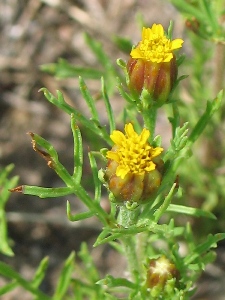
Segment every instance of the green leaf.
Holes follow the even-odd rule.
[[[110,127],[110,131],[111,133],[114,129],[115,131],[116,124],[115,126],[115,121],[114,116],[110,102],[108,97],[107,90],[105,83],[104,78],[101,79],[102,87],[102,92],[105,105],[108,117]]]
[[[51,300],[51,298],[38,289],[33,286],[32,284],[33,283],[28,281],[23,278],[15,271],[9,266],[6,264],[2,262],[0,262],[0,274],[5,277],[15,281],[22,287],[26,290],[30,292],[37,297],[38,300]]]
[[[65,102],[63,95],[60,91],[57,91],[57,97],[50,93],[46,88],[43,88],[39,90],[42,91],[49,102],[55,105],[70,115],[73,114],[76,121],[76,122],[80,122],[84,127],[97,135],[107,142],[107,143],[111,145],[111,141],[105,127],[99,125],[92,121],[87,119],[82,113],[71,106]]]
[[[113,67],[111,61],[104,51],[101,43],[93,39],[89,34],[85,33],[84,37],[86,42],[95,55],[98,60],[105,69],[113,69]]]
[[[98,176],[98,170],[95,158],[91,151],[88,154],[91,168],[92,170],[93,177],[95,189],[95,198],[94,196],[95,201],[100,202],[101,198],[101,183]]]
[[[205,24],[207,20],[205,19],[205,15],[199,9],[193,5],[188,3],[189,2],[178,0],[170,0],[171,3],[182,13],[189,14],[192,18],[195,17],[198,21],[203,23],[204,24]]]
[[[91,68],[81,67],[71,65],[67,60],[63,59],[59,59],[57,63],[53,63],[41,65],[40,67],[41,71],[43,71],[51,74],[60,79],[66,78],[70,78],[82,76],[83,78],[90,79],[99,79],[103,75],[103,71]]]
[[[3,169],[0,169],[0,185],[4,185],[3,184],[7,179],[7,178],[12,170],[13,170],[14,166],[15,165],[11,164],[7,166]]]
[[[13,170],[14,166],[15,165],[11,164],[2,169],[0,169],[0,206],[0,210],[4,210],[5,205],[8,200],[10,193],[9,189],[11,189],[17,184],[18,180],[18,176],[15,176],[9,179],[10,178],[8,178],[11,171]]]
[[[202,260],[201,258],[203,265],[204,263],[204,268],[203,268],[204,270],[206,265],[214,262],[217,256],[217,253],[214,251],[210,251],[208,252],[202,256]]]
[[[124,37],[118,36],[114,36],[113,39],[114,42],[120,50],[127,54],[130,54],[133,45],[130,39]]]
[[[189,143],[194,143],[198,138],[205,128],[211,119],[213,115],[221,106],[221,104],[223,96],[223,91],[220,91],[217,96],[212,102],[208,101],[207,104],[206,109],[204,113],[199,120],[192,131],[189,137]]]
[[[172,212],[184,214],[190,215],[196,217],[205,217],[211,219],[216,220],[216,216],[210,212],[209,211],[205,211],[201,209],[184,206],[180,205],[170,204],[167,209],[168,212]]]
[[[184,262],[187,266],[188,265],[198,259],[203,254],[210,250],[213,246],[215,248],[217,244],[218,241],[225,239],[225,233],[219,233],[214,235],[210,234],[208,236],[206,242],[204,242],[199,245],[188,255],[184,258]]]
[[[3,210],[0,210],[0,244],[0,252],[1,252],[6,255],[10,256],[14,256],[14,254],[9,244],[7,230],[7,223],[5,213]]]
[[[73,251],[67,259],[65,263],[59,279],[57,283],[56,290],[54,294],[53,299],[56,300],[65,299],[64,297],[66,293],[71,282],[72,273],[74,270],[74,264],[75,254]]]
[[[217,18],[218,18],[218,16],[213,8],[216,6],[212,4],[212,1],[205,0],[201,0],[203,1],[200,1],[200,6],[201,10],[205,13],[206,18],[212,29],[212,32],[216,35],[219,30],[219,26]]]
[[[36,288],[38,288],[42,281],[43,281],[45,274],[46,271],[48,267],[49,262],[49,258],[48,257],[44,257],[46,258],[43,258],[38,267],[35,273],[35,275],[32,281],[32,285]]]
[[[17,188],[17,192],[18,190],[18,188],[20,188],[20,192],[24,193],[22,194],[37,196],[41,198],[54,198],[68,195],[73,193],[73,189],[70,187],[51,188],[40,187],[36,186],[30,186],[24,185],[20,187]]]
[[[85,278],[89,281],[87,282],[91,282],[95,284],[99,279],[99,274],[97,269],[95,265],[92,257],[88,250],[87,244],[84,241],[81,245],[81,249],[78,254],[78,255],[81,259],[83,263],[85,268],[88,272],[87,278]]]
[[[43,158],[47,161],[47,165],[54,170],[57,174],[66,184],[68,186],[72,187],[74,184],[72,179],[70,175],[64,166],[60,163],[56,149],[46,140],[40,136],[34,133],[29,132],[29,136],[30,135],[32,139],[33,149]],[[42,147],[45,151],[41,150]]]
[[[19,285],[14,279],[13,281],[9,283],[4,285],[5,286],[0,287],[0,295],[4,295],[4,294],[8,293],[14,289]]]
[[[181,150],[185,147],[187,140],[188,126],[188,122],[186,122],[182,127],[178,127],[176,130],[175,137],[173,141],[172,142],[173,148],[174,146],[174,151],[177,152]]]
[[[82,177],[83,161],[83,151],[82,138],[80,130],[75,121],[75,119],[74,114],[71,114],[71,127],[73,135],[74,145],[74,171],[72,176],[73,180],[76,185],[81,183],[80,182]]]
[[[128,235],[133,235],[146,231],[148,231],[159,234],[164,234],[173,235],[173,230],[169,230],[171,229],[165,224],[159,225],[157,224],[153,221],[146,217],[147,218],[142,218],[142,214],[137,224],[135,225],[130,226],[127,228],[122,227],[120,228],[113,228],[105,227],[100,234],[94,244],[94,247],[98,246],[105,243],[108,243],[115,240],[120,238],[121,236]]]
[[[91,113],[92,118],[96,121],[99,122],[99,118],[97,108],[96,110],[96,105],[95,101],[91,95],[82,77],[79,77],[79,81],[80,89],[81,92],[83,97],[87,104]]]
[[[121,78],[117,78],[117,88],[120,94],[128,103],[133,104],[135,103],[135,99],[132,98],[124,89],[123,84],[120,79]]]
[[[173,39],[172,34],[173,36],[174,22],[172,21],[170,21],[168,29],[167,38],[171,40]]]
[[[168,206],[169,206],[172,199],[173,194],[174,196],[174,191],[176,187],[176,183],[174,183],[169,192],[165,198],[162,204],[156,211],[154,214],[155,218],[155,222],[158,222],[161,217],[167,210]]]
[[[85,36],[85,40],[88,45],[95,55],[98,60],[104,68],[104,72],[102,76],[105,80],[107,84],[107,91],[110,96],[115,89],[116,83],[116,76],[118,76],[114,66],[111,62],[111,59],[108,57],[103,49],[102,44],[98,42],[91,38],[91,36],[86,33]]]
[[[94,247],[96,247],[103,244],[108,243],[115,240],[119,238],[124,234],[122,233],[110,233],[109,229],[107,228],[108,229],[103,229],[103,230],[98,237],[93,246]]]
[[[11,189],[14,188],[18,181],[18,177],[16,176],[13,177],[9,179],[9,175],[13,168],[13,164],[11,164],[2,169],[0,169],[0,252],[4,254],[4,255],[13,256],[14,254],[9,244],[9,240],[7,230],[7,222],[5,210],[5,206],[9,198]]]
[[[136,287],[134,283],[124,278],[114,278],[113,276],[109,275],[107,275],[106,278],[100,280],[96,282],[96,284],[105,285],[110,288],[115,287],[122,287],[120,286],[126,287],[131,289],[135,289]]]
[[[95,214],[94,213],[90,211],[77,214],[73,215],[72,215],[71,211],[71,207],[69,201],[67,201],[67,216],[70,221],[75,222],[73,221],[78,221],[86,219],[91,217]]]

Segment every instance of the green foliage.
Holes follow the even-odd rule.
[[[45,72],[49,73],[60,79],[64,78],[75,77],[82,77],[86,79],[99,79],[103,76],[107,84],[107,93],[112,94],[115,90],[116,82],[118,74],[115,68],[110,59],[106,54],[101,44],[86,33],[84,36],[87,45],[91,50],[102,67],[103,68],[98,70],[93,68],[81,67],[73,66],[63,59],[59,59],[57,63],[46,64],[41,66],[40,69]],[[125,43],[120,42],[120,46]]]
[[[93,69],[88,68],[76,67],[68,63],[69,62],[63,59],[59,59],[57,63],[46,64],[41,66],[40,69],[45,72],[47,72],[59,79],[82,76],[83,78],[94,79],[100,79],[103,74],[103,72]]]
[[[117,127],[110,99],[117,86],[121,97],[125,101],[122,123],[132,122],[136,131],[140,133],[144,125],[151,133],[149,140],[151,147],[160,147],[163,142],[163,136],[154,136],[159,110],[150,97],[148,91],[143,90],[139,98],[132,97],[125,84],[129,80],[125,62],[118,60],[118,64],[126,74],[122,76],[104,52],[101,44],[86,34],[84,39],[101,66],[99,70],[73,66],[63,59],[57,63],[42,66],[42,70],[61,78],[79,76],[80,92],[89,109],[90,119],[67,103],[59,90],[56,97],[45,88],[40,89],[48,101],[71,116],[71,128],[74,145],[74,158],[72,175],[61,163],[56,149],[45,139],[34,133],[30,133],[34,150],[47,162],[47,166],[53,169],[62,180],[62,186],[57,188],[48,188],[24,185],[13,190],[25,194],[37,196],[41,198],[57,197],[75,194],[87,208],[84,212],[73,215],[68,201],[67,204],[67,215],[69,220],[74,222],[95,216],[104,225],[94,244],[94,248],[107,243],[127,259],[129,277],[114,277],[109,274],[102,278],[98,271],[85,243],[78,254],[82,264],[77,263],[74,252],[69,256],[64,265],[58,280],[54,294],[50,296],[43,293],[40,288],[48,265],[48,259],[43,259],[32,280],[28,282],[6,264],[0,262],[0,274],[10,280],[4,287],[0,288],[0,296],[19,286],[32,293],[35,299],[141,299],[189,299],[195,292],[194,286],[207,265],[214,260],[217,243],[225,238],[225,233],[211,234],[219,231],[220,220],[215,222],[219,210],[224,218],[225,204],[223,200],[219,201],[218,197],[225,200],[224,180],[215,171],[219,164],[214,157],[208,156],[206,165],[198,157],[197,148],[203,149],[201,143],[208,143],[213,133],[217,131],[223,119],[224,111],[222,86],[214,93],[208,83],[214,71],[209,68],[214,48],[219,42],[225,44],[225,33],[220,21],[224,2],[220,0],[216,1],[201,0],[197,1],[170,0],[190,23],[187,27],[193,31],[188,34],[193,53],[186,63],[183,56],[177,57],[177,63],[180,69],[188,70],[189,76],[183,75],[178,78],[167,105],[161,108],[167,116],[171,132],[170,144],[162,155],[162,181],[156,193],[144,204],[128,201],[118,205],[111,201],[111,208],[109,214],[100,205],[102,185],[108,187],[103,169],[99,171],[97,158],[107,165],[107,149],[99,149],[88,153],[93,180],[93,190],[91,196],[85,189],[82,183],[83,173],[83,160],[87,159],[83,149],[82,140],[83,132],[87,131],[94,135],[96,142],[103,141],[110,149],[113,145],[110,135]],[[159,283],[152,287],[148,285],[147,274],[149,262],[163,256],[167,257],[175,267],[179,274],[179,279],[171,277],[163,287]],[[3,187],[0,194],[1,200],[0,212],[1,252],[12,256],[8,243],[4,207],[9,195],[8,189],[15,187],[15,178],[7,180],[11,166],[1,172],[0,183]],[[83,79],[101,79],[101,96],[108,118],[108,127],[101,123],[100,114],[97,109],[95,101]],[[211,222],[213,228],[206,232],[179,220],[178,215],[186,215],[189,220],[204,218],[203,224]],[[218,155],[224,165],[224,155],[225,145],[220,136],[215,135],[211,147],[213,156],[220,146]],[[132,47],[128,39],[116,36],[115,41],[119,48],[128,53]],[[186,255],[182,254],[179,248],[179,242],[185,243]],[[202,42],[210,50],[202,55]],[[183,98],[185,92],[192,101],[186,102]],[[172,38],[172,22],[167,35]],[[195,192],[189,191],[188,186],[192,186]],[[109,192],[109,201],[113,197]],[[160,242],[163,246],[159,247]]]
[[[6,217],[5,206],[9,198],[10,194],[9,189],[10,189],[14,188],[18,181],[18,177],[16,176],[9,178],[9,175],[13,168],[12,164],[4,168],[5,169],[0,169],[0,252],[4,254],[9,256],[13,256],[14,255],[9,243],[9,241],[7,233],[7,226]]]
[[[12,281],[0,289],[0,295],[3,295],[18,286],[18,285],[22,287],[26,290],[32,293],[36,298],[37,299],[50,300],[48,299],[52,299],[46,295],[38,289],[38,287],[43,278],[45,272],[47,261],[45,258],[40,264],[40,265],[32,281],[28,281],[23,278],[20,274],[15,271],[8,265],[2,262],[0,262],[0,274],[5,277]]]
[[[224,0],[196,0],[192,1],[178,0],[169,0],[187,19],[196,24],[192,24],[193,28],[198,31],[198,35],[205,39],[210,40],[216,41],[216,42],[220,41],[224,41],[225,36],[224,31],[220,23],[220,18],[222,14],[222,10],[224,6]],[[197,26],[196,28],[193,26]]]

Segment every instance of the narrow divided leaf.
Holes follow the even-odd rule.
[[[76,66],[71,65],[67,60],[60,58],[57,63],[53,63],[41,65],[40,67],[41,71],[43,71],[51,74],[60,79],[67,78],[71,78],[81,76],[84,78],[91,79],[98,79],[102,76],[103,72],[99,70],[91,68],[82,67]]]
[[[100,202],[101,198],[101,183],[98,176],[98,170],[95,158],[91,151],[88,154],[91,167],[93,176],[94,183],[95,189],[95,198],[94,196],[95,201]]]
[[[196,217],[204,217],[209,218],[215,220],[216,220],[216,216],[212,213],[208,211],[205,211],[201,209],[190,207],[180,205],[170,204],[167,209],[168,212],[173,212],[190,215]]]
[[[102,77],[101,81],[102,85],[102,92],[105,105],[108,117],[110,129],[110,131],[111,133],[114,129],[115,131],[116,124],[115,126],[115,121],[114,116],[111,105],[109,101],[108,94],[107,95],[107,90],[106,88],[104,79]]]
[[[71,127],[73,135],[74,143],[74,171],[72,177],[76,185],[81,183],[80,182],[82,177],[83,159],[83,153],[82,138],[80,130],[75,121],[75,118],[73,114],[71,116]]]
[[[96,108],[96,104],[95,101],[91,95],[82,77],[79,77],[80,90],[81,90],[82,95],[88,106],[91,113],[91,115],[94,120],[99,122],[99,118],[98,113]]]
[[[75,258],[75,254],[76,253],[72,252],[65,262],[63,269],[61,272],[59,279],[57,283],[56,290],[53,297],[54,300],[58,300],[65,299],[65,296],[69,286],[71,282],[72,277],[72,273],[74,270],[74,266],[75,266],[74,262]]]
[[[2,262],[0,262],[0,274],[3,275],[3,276],[15,281],[26,290],[30,292],[37,297],[38,300],[51,300],[52,298],[48,296],[41,291],[35,287],[33,286],[32,282],[30,282],[21,277],[21,276],[8,265]]]
[[[45,276],[45,274],[49,264],[49,259],[50,258],[47,257],[43,258],[38,267],[35,273],[34,277],[32,281],[32,285],[36,288],[38,288],[41,283],[43,280]]]

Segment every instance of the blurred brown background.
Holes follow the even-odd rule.
[[[140,33],[137,21],[137,16],[140,12],[147,24],[161,23],[167,28],[171,19],[175,21],[175,36],[182,36],[184,23],[169,1],[157,0],[122,0],[86,0],[82,1],[62,0],[1,0],[0,6],[0,166],[5,166],[12,162],[15,166],[13,175],[20,175],[19,184],[26,184],[50,187],[62,185],[60,180],[39,156],[33,150],[27,132],[32,131],[42,136],[51,142],[58,151],[61,162],[71,171],[73,158],[73,147],[70,126],[70,117],[46,101],[42,93],[37,91],[42,87],[46,87],[54,94],[57,88],[63,92],[66,100],[72,105],[86,113],[86,109],[79,91],[78,80],[74,78],[63,80],[56,80],[51,76],[40,71],[40,65],[55,62],[61,57],[78,66],[99,67],[96,59],[84,42],[83,33],[87,32],[99,41],[113,62],[120,57],[126,59],[125,55],[117,49],[112,40],[114,34],[131,38],[134,44],[140,39]],[[107,271],[116,276],[122,273],[124,264],[115,252],[107,247],[91,248],[100,229],[99,225],[95,220],[79,223],[72,223],[67,220],[65,209],[66,200],[70,200],[74,212],[79,212],[84,208],[74,197],[70,197],[42,200],[36,197],[24,196],[20,194],[13,194],[7,206],[9,225],[9,235],[12,240],[15,256],[11,258],[0,256],[2,260],[10,264],[26,278],[31,278],[40,260],[47,255],[50,259],[50,267],[43,285],[42,289],[50,294],[53,290],[55,281],[62,263],[72,250],[78,251],[81,241],[87,241],[93,254],[94,259],[103,275]],[[94,80],[87,80],[86,82],[93,95],[98,94],[100,83]],[[123,104],[116,94],[111,100],[116,115],[120,112]],[[17,293],[13,292],[1,299],[21,299]],[[87,161],[84,172],[87,176],[87,183],[90,175],[90,170]],[[31,295],[22,291],[23,299],[32,299]],[[103,112],[102,117],[103,123],[107,121]],[[195,299],[221,299],[219,298],[203,298],[199,297]],[[84,147],[89,147],[88,142],[84,141]],[[0,284],[5,281],[0,277]],[[101,103],[97,104],[101,110]]]

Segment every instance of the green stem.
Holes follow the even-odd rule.
[[[137,254],[136,249],[136,239],[131,235],[127,235],[125,234],[121,239],[124,249],[125,254],[127,259],[128,265],[129,270],[132,276],[134,281],[135,281],[136,276],[139,271],[139,263]],[[128,228],[137,222],[140,211],[140,207],[139,206],[134,209],[129,209],[125,206],[121,206],[120,209],[118,217],[118,224],[119,224],[125,228]]]
[[[142,113],[143,118],[145,126],[150,132],[150,143],[152,142],[154,138],[156,122],[157,114],[157,107],[154,105],[153,105],[148,109],[144,109]]]
[[[122,239],[122,243],[124,248],[124,250],[128,264],[128,268],[133,280],[135,281],[136,276],[139,272],[139,263],[136,250],[136,241],[134,237],[134,236],[129,235],[125,235]]]
[[[180,124],[180,118],[179,114],[178,105],[174,103],[172,103],[173,115],[173,119],[171,119],[172,129],[172,135],[173,139],[174,139],[176,135],[176,131]]]
[[[140,233],[137,236],[137,254],[138,260],[139,262],[143,262],[146,257],[147,252],[148,236],[148,232],[145,231]]]
[[[138,218],[140,211],[140,206],[135,207],[137,208],[131,209],[127,208],[127,206],[125,205],[121,205],[120,208],[118,216],[118,224],[119,224],[125,228],[128,228],[133,225],[137,223]]]

